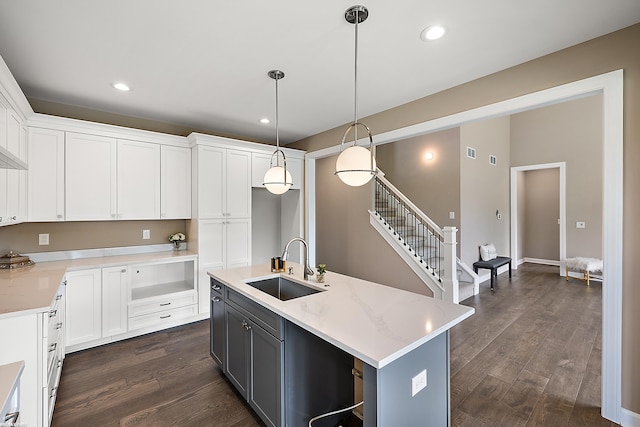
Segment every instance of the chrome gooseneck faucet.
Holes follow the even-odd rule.
[[[308,261],[309,255],[308,244],[302,237],[297,237],[290,240],[286,245],[282,254],[281,259],[286,262],[288,255],[289,247],[292,243],[296,241],[300,241],[304,245],[305,249],[303,264],[304,262],[304,280],[308,280],[309,275],[315,275],[314,270],[309,266]]]

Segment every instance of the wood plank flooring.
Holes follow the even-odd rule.
[[[488,283],[481,285],[481,294],[465,300],[464,304],[476,307],[476,314],[453,329],[451,333],[451,397],[453,426],[615,426],[600,417],[601,329],[601,284],[596,282],[589,287],[577,280],[566,281],[558,275],[558,267],[525,264],[515,271],[511,281],[506,273],[499,276],[494,293],[490,292]],[[247,427],[264,425],[221,373],[208,354],[208,322],[204,321],[68,355],[65,361],[52,423],[53,427],[82,426],[188,426]],[[428,426],[420,421],[415,426]]]
[[[580,280],[567,280],[558,274],[559,267],[525,264],[519,267],[510,281],[506,273],[499,276],[494,292],[490,292],[488,282],[482,285],[480,294],[462,302],[476,309],[476,314],[451,330],[451,386],[452,426],[616,426],[600,416],[601,359],[602,283],[592,282],[590,287]]]

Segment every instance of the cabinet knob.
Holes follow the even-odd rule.
[[[55,329],[59,330],[60,329],[61,329],[63,324],[64,323],[61,322],[57,323]]]
[[[121,273],[125,273],[128,271],[126,269],[122,269],[121,272]]]

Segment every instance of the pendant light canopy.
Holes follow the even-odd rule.
[[[371,180],[376,174],[377,169],[374,154],[373,139],[370,130],[364,123],[358,122],[357,74],[358,52],[358,24],[365,21],[368,16],[368,10],[363,6],[357,5],[349,8],[345,13],[345,18],[347,22],[355,25],[355,40],[354,95],[354,122],[345,130],[341,143],[341,153],[336,162],[336,170],[335,174],[346,184],[352,186],[362,186]],[[369,149],[357,145],[358,135],[357,131],[359,126],[364,128],[367,133],[369,141]],[[346,138],[352,129],[354,132],[354,144],[343,151]]]
[[[272,155],[270,163],[270,167],[267,171],[264,176],[263,184],[269,192],[279,195],[288,191],[293,185],[292,177],[286,166],[286,157],[284,152],[280,149],[279,142],[278,113],[278,80],[284,78],[285,74],[279,70],[272,70],[268,72],[268,76],[275,80],[276,94],[276,111],[275,115],[276,127],[276,143],[277,147]],[[280,163],[280,157],[282,160],[282,166]],[[275,157],[275,166],[274,164]]]

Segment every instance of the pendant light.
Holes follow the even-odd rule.
[[[342,138],[340,150],[342,150],[336,162],[336,170],[335,174],[346,184],[352,186],[362,186],[371,180],[376,174],[376,165],[374,154],[373,140],[370,129],[365,124],[358,121],[357,78],[358,38],[358,24],[365,21],[368,16],[368,10],[363,6],[357,5],[349,8],[345,13],[345,18],[348,23],[355,24],[355,50],[354,95],[354,122],[346,130]],[[359,125],[366,130],[369,140],[369,149],[357,145],[358,136],[357,129]],[[353,128],[354,134],[354,145],[343,151],[343,147],[347,136]]]
[[[278,80],[284,78],[285,74],[279,70],[272,70],[268,72],[268,76],[275,80],[276,94],[276,111],[275,115],[276,129],[276,144],[277,148],[271,156],[270,167],[267,171],[264,176],[263,184],[269,192],[279,195],[288,191],[293,185],[292,177],[286,166],[286,157],[284,152],[280,149],[279,142],[278,113]],[[280,156],[282,159],[282,166],[280,166]],[[274,164],[275,157],[275,166]]]

